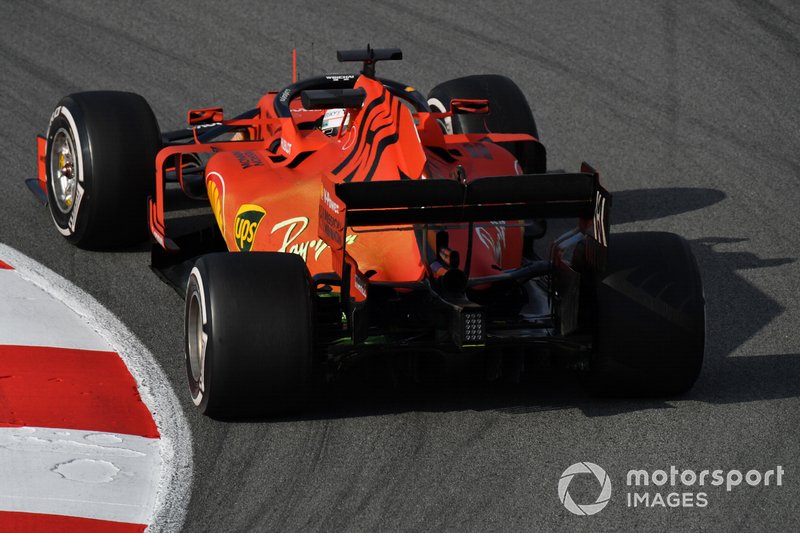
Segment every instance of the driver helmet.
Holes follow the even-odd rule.
[[[329,136],[334,136],[338,134],[343,125],[346,126],[345,117],[345,109],[341,108],[327,109],[321,122],[321,131]]]

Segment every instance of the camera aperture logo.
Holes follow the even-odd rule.
[[[558,484],[558,492],[561,503],[565,506],[565,508],[574,514],[584,516],[593,515],[601,511],[610,501],[612,488],[610,480],[605,470],[596,464],[589,462],[581,462],[569,466],[562,474]],[[572,498],[568,490],[570,484],[573,478],[576,474],[593,474],[596,478],[601,487],[599,495],[594,503],[586,504],[577,504]]]
[[[706,469],[700,470],[680,469],[673,465],[668,468],[654,470],[630,469],[625,477],[628,489],[625,499],[628,508],[706,508],[709,504],[710,490],[723,488],[728,493],[742,486],[782,487],[785,469],[780,465],[766,471],[750,470],[744,472],[740,470]],[[606,471],[595,463],[581,462],[569,466],[562,474],[558,484],[558,496],[565,508],[575,515],[588,516],[596,514],[606,507],[611,498],[611,482]],[[579,474],[593,474],[599,484],[600,491],[594,503],[576,503],[569,492],[569,486],[574,477]]]

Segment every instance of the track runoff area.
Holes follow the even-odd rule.
[[[7,246],[0,244],[0,531],[113,532],[168,531],[179,529],[183,523],[191,478],[191,434],[176,397],[151,355],[111,313],[64,279]]]

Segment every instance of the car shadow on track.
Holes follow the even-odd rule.
[[[589,417],[606,416],[651,409],[680,409],[680,400],[697,401],[712,404],[727,404],[800,396],[800,354],[768,355],[731,355],[785,310],[781,305],[739,274],[742,270],[778,267],[796,261],[791,258],[762,258],[746,250],[746,240],[727,237],[709,237],[690,241],[702,273],[707,304],[707,334],[704,366],[695,388],[682,396],[666,399],[598,399],[585,392],[578,374],[538,367],[526,373],[521,383],[473,381],[431,380],[422,385],[397,382],[392,362],[387,359],[367,360],[337,383],[322,393],[315,408],[302,419],[346,418],[408,412],[494,411],[512,415],[564,409],[578,409]],[[674,188],[622,192],[615,195],[615,221],[623,223],[669,216],[710,206],[726,198],[723,192],[710,189],[691,189]]]
[[[721,238],[705,238],[691,242],[704,276],[707,323],[706,357],[700,379],[694,389],[686,395],[687,399],[699,400],[714,403],[733,403],[800,396],[800,357],[798,353],[773,354],[767,353],[734,353],[785,311],[784,307],[739,273],[746,270],[778,268],[796,261],[792,258],[761,258],[749,251],[742,251],[747,245],[743,239]],[[780,339],[764,339],[757,343],[772,346],[784,344]],[[735,248],[729,252],[724,248]]]
[[[715,204],[725,199],[726,195],[723,191],[707,188],[696,188],[677,187],[673,188],[663,188],[613,191],[612,224],[620,224],[659,219],[705,208]]]

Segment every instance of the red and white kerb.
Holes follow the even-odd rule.
[[[0,260],[0,531],[141,532],[153,521],[161,464],[159,431],[150,412],[140,397],[135,380],[120,357],[83,317],[14,270],[12,260]]]

